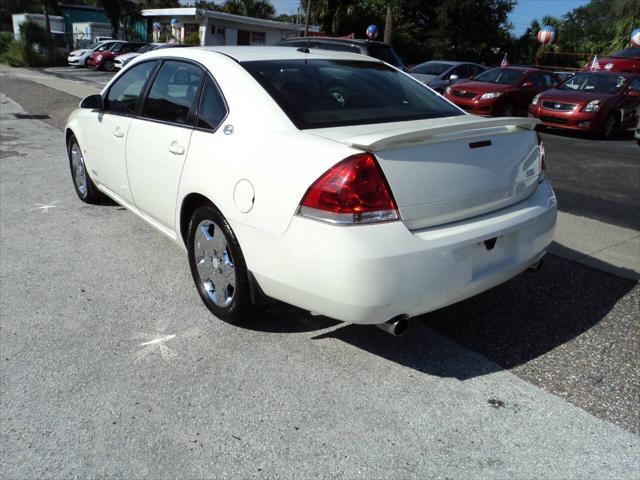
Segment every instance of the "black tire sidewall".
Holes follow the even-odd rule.
[[[603,126],[603,130],[602,134],[603,138],[609,140],[614,138],[616,133],[617,127],[617,119],[615,115],[612,114],[607,117]],[[613,122],[613,127],[610,133],[607,130],[607,126],[609,122]]]
[[[103,63],[102,68],[103,70],[107,72],[111,72],[114,71],[115,67],[114,61],[112,60],[107,60]],[[110,66],[108,69],[107,66]]]
[[[507,117],[511,117],[515,115],[515,107],[512,103],[508,103],[504,105],[502,112],[502,116]],[[508,112],[509,108],[512,111]]]
[[[97,189],[91,179],[85,161],[84,165],[87,182],[87,190],[86,195],[83,196],[77,187],[74,177],[75,173],[73,169],[71,158],[71,147],[75,142],[81,150],[81,146],[73,133],[69,138],[67,145],[67,150],[72,183],[73,183],[74,189],[79,199],[86,203],[92,204],[98,202],[102,197],[102,196]]]
[[[245,320],[252,307],[246,264],[242,251],[236,237],[227,221],[219,210],[210,203],[199,207],[195,210],[189,222],[187,233],[187,247],[189,264],[195,286],[201,299],[207,308],[217,317],[229,323],[236,324]],[[210,299],[203,286],[196,266],[194,248],[196,229],[202,220],[212,220],[224,234],[234,264],[236,283],[233,298],[230,304],[225,307],[218,306]]]

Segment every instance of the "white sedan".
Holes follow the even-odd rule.
[[[541,260],[552,240],[556,221],[556,198],[544,174],[544,149],[534,130],[536,120],[523,118],[482,118],[467,114],[404,73],[380,61],[357,54],[279,47],[207,47],[159,50],[137,57],[97,95],[86,98],[70,117],[65,131],[73,182],[80,200],[91,203],[106,194],[185,248],[197,291],[208,309],[224,321],[242,321],[262,299],[272,298],[339,320],[362,324],[377,324],[397,335],[406,328],[406,319],[465,299],[508,280]]]

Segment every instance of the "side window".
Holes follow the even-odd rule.
[[[154,81],[144,104],[142,115],[148,118],[185,125],[192,124],[189,117],[189,113],[197,100],[197,96],[203,75],[202,69],[189,63],[177,61],[165,61],[159,71]]]
[[[549,87],[553,86],[557,83],[558,83],[557,79],[554,75],[548,74],[544,74],[544,85],[545,87]]]
[[[633,90],[639,90],[640,92],[640,76],[636,77],[634,77],[630,82],[629,88]]]
[[[529,80],[533,82],[535,88],[543,88],[544,86],[544,80],[542,74],[538,73],[534,73],[529,76]]]
[[[208,75],[205,82],[198,113],[197,127],[211,130],[216,130],[226,115],[227,111],[226,105],[217,87]]]
[[[137,103],[139,97],[149,76],[153,71],[156,66],[157,62],[146,62],[135,66],[128,70],[121,76],[120,76],[110,88],[107,94],[105,104],[107,110],[114,112],[126,114],[134,114]]]
[[[474,76],[478,75],[484,71],[486,71],[485,70],[478,66],[474,65],[469,65],[469,72],[470,76]]]
[[[450,72],[449,77],[454,74],[458,76],[461,79],[468,78],[468,69],[467,65],[460,65]]]

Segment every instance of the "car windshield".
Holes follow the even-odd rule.
[[[610,56],[613,58],[640,58],[640,48],[627,48],[617,52]]]
[[[440,75],[450,69],[453,65],[444,63],[436,62],[427,62],[414,67],[408,71],[411,73],[421,74],[428,75]]]
[[[520,70],[505,68],[495,68],[484,72],[473,78],[477,81],[501,84],[510,85],[515,85],[520,83],[524,76],[524,71]]]
[[[95,42],[97,43],[93,43],[85,47],[86,49],[93,50],[97,48],[100,44],[100,43]]]
[[[588,92],[610,94],[614,94],[618,92],[628,80],[625,77],[616,75],[592,73],[578,73],[561,85],[559,89],[564,90],[583,91]]]
[[[400,69],[404,69],[404,65],[396,53],[394,49],[387,45],[383,44],[378,44],[372,43],[367,45],[368,52],[369,56],[376,58],[396,67]]]
[[[260,61],[242,62],[243,66],[271,96],[299,129],[322,128],[341,126],[403,121],[463,115],[463,113],[426,87],[400,72],[383,64],[365,61],[327,60],[291,60],[287,61]]]

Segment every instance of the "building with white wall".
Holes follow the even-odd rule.
[[[36,23],[45,28],[45,17],[43,14],[25,13],[20,14],[12,14],[12,20],[14,33],[14,37],[16,40],[20,40],[20,25],[28,21]],[[65,25],[64,18],[60,16],[49,15],[50,28],[53,35],[65,35]]]
[[[183,42],[184,38],[193,33],[198,31],[201,45],[272,45],[286,38],[302,36],[305,29],[304,25],[254,18],[195,8],[169,8],[167,9],[150,9],[142,11],[142,16],[152,22],[158,22],[162,25],[163,29],[158,40],[162,40],[168,35],[174,36],[178,42]],[[312,32],[319,32],[319,26],[312,26],[308,29]],[[173,18],[179,20],[177,26],[171,24]]]

